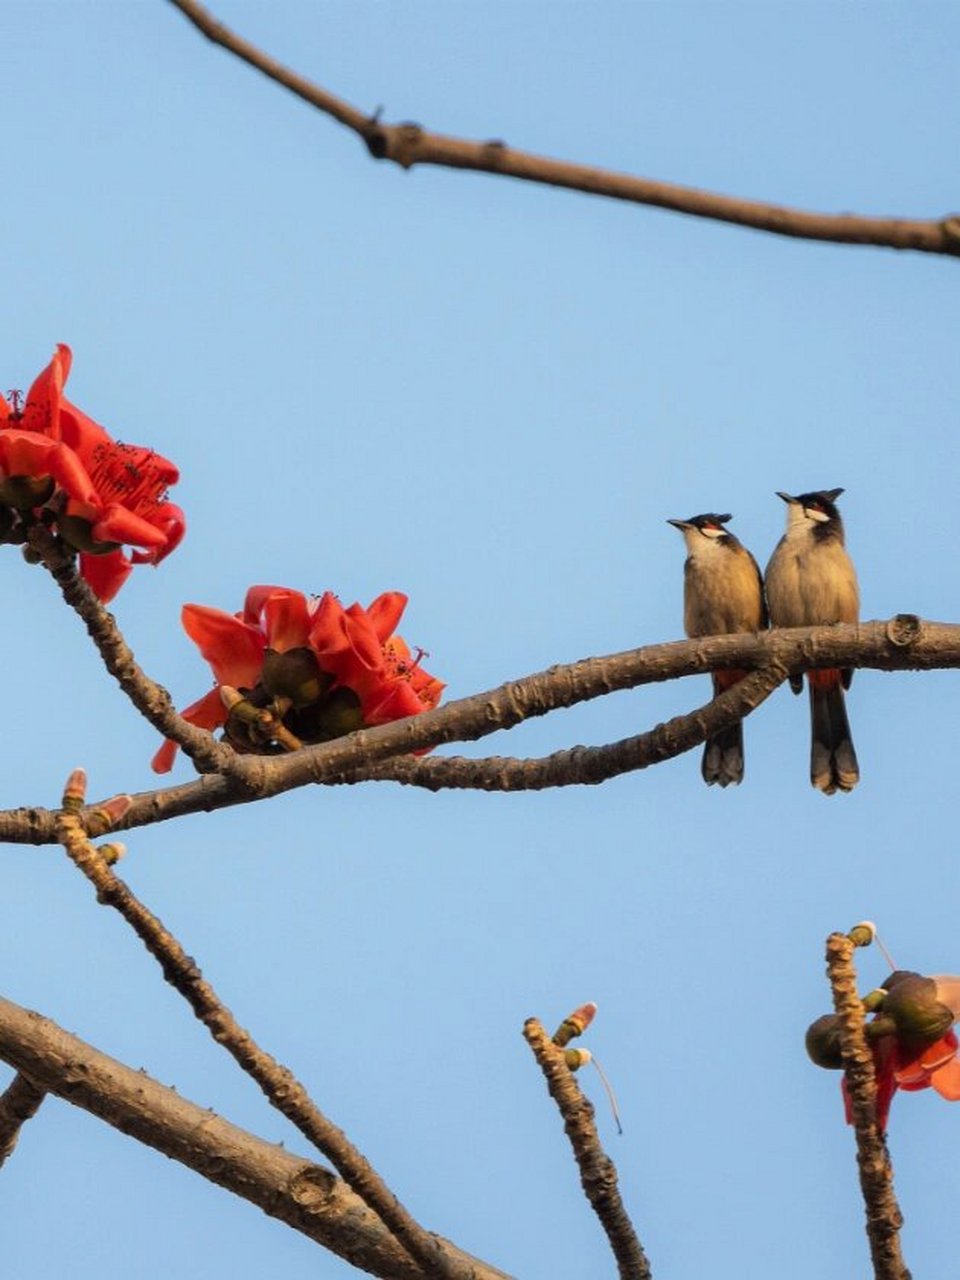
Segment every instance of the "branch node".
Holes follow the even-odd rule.
[[[389,131],[391,135],[390,157],[404,169],[410,169],[417,160],[416,152],[419,148],[424,132],[423,127],[414,122],[400,122]]]
[[[918,642],[923,633],[923,621],[915,614],[897,614],[887,623],[886,634],[891,644],[899,648],[909,648]]]
[[[335,1196],[337,1181],[334,1175],[318,1166],[309,1166],[300,1170],[289,1186],[290,1195],[299,1204],[309,1211],[318,1211],[325,1208]]]
[[[362,131],[362,138],[372,158],[382,160],[388,158],[389,144],[387,131],[379,122],[382,109],[378,107],[377,111],[368,120]]]

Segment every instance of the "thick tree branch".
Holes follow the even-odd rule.
[[[786,673],[824,666],[870,666],[888,670],[960,666],[960,625],[928,624],[911,615],[900,615],[887,623],[783,630],[744,636],[719,636],[655,646],[554,668],[407,719],[360,732],[283,756],[245,756],[237,758],[231,775],[258,797],[276,794],[309,783],[322,783],[390,757],[454,741],[471,741],[548,712],[615,691],[726,666],[779,667]]]
[[[191,813],[208,812],[285,792],[311,782],[326,784],[387,778],[427,788],[465,786],[511,790],[537,780],[538,769],[551,778],[550,785],[597,781],[621,746],[575,749],[538,761],[436,759],[431,761],[398,759],[418,749],[444,743],[478,739],[530,718],[621,690],[731,667],[780,669],[787,673],[834,666],[892,671],[960,668],[960,624],[926,622],[912,615],[898,615],[886,622],[775,630],[754,635],[731,635],[672,642],[554,667],[423,714],[280,757],[238,757],[235,766],[245,776],[239,781],[209,775],[187,784],[139,793],[118,830],[148,825]],[[55,812],[34,806],[0,812],[0,842],[55,844]],[[652,732],[650,758],[642,759],[644,748],[638,746],[636,769],[672,754],[660,751],[666,731],[676,739],[681,717]],[[706,719],[707,707],[690,714],[703,720],[697,735],[684,733],[676,752],[695,746],[722,723]]]
[[[15,1148],[23,1124],[35,1115],[46,1095],[46,1091],[22,1073],[18,1072],[8,1087],[0,1097],[0,1167],[4,1164]]]
[[[218,742],[210,734],[191,725],[178,714],[167,691],[148,677],[138,665],[132,651],[125,642],[113,616],[109,613],[77,571],[74,555],[65,549],[47,529],[37,523],[29,532],[29,544],[56,581],[65,601],[83,621],[106,667],[137,710],[164,736],[177,742],[201,772],[231,773],[237,754],[226,744]]]
[[[103,1054],[40,1015],[0,998],[0,1057],[49,1092],[93,1114],[120,1131],[157,1150],[253,1204],[362,1269],[390,1280],[425,1280],[425,1272],[414,1263],[377,1216],[332,1172],[230,1124],[208,1109],[196,1105],[139,1070],[132,1069]],[[474,1280],[507,1280],[502,1273],[443,1240],[441,1244]]]
[[[903,1219],[893,1190],[893,1172],[886,1145],[876,1123],[876,1083],[873,1059],[864,1031],[864,1007],[857,990],[853,957],[855,944],[848,935],[834,933],[826,941],[827,972],[833,994],[835,1010],[840,1020],[840,1042],[856,1137],[860,1183],[866,1210],[866,1228],[876,1280],[911,1280],[902,1256],[899,1234]]]
[[[573,1073],[567,1065],[563,1049],[553,1043],[538,1020],[530,1017],[524,1025],[523,1033],[545,1077],[548,1089],[559,1110],[579,1168],[584,1192],[606,1233],[616,1260],[621,1280],[649,1280],[651,1274],[648,1261],[619,1194],[617,1172],[613,1162],[603,1150],[594,1120],[594,1107],[581,1091]]]
[[[203,976],[198,966],[158,918],[151,913],[114,872],[103,855],[89,841],[77,817],[78,804],[73,810],[66,806],[58,818],[58,837],[69,857],[95,887],[98,902],[116,908],[158,962],[168,983],[184,998],[216,1042],[226,1049],[246,1074],[257,1083],[271,1104],[329,1159],[350,1187],[381,1219],[427,1275],[452,1280],[465,1276],[460,1262],[445,1251],[435,1236],[420,1227],[373,1167],[339,1128],[326,1118],[294,1075],[258,1046],[251,1035],[242,1028]],[[64,804],[80,800],[82,787],[69,785]]]
[[[477,142],[430,132],[413,123],[388,125],[285,67],[230,30],[194,0],[170,0],[185,17],[208,38],[360,136],[373,158],[393,161],[405,169],[421,164],[484,172],[660,208],[794,238],[905,249],[956,256],[960,255],[960,214],[931,220],[816,213],[723,195],[519,151],[498,140]]]

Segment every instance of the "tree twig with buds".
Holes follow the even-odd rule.
[[[417,1223],[362,1154],[319,1109],[293,1074],[258,1046],[221,1001],[174,935],[145,907],[110,867],[111,856],[91,843],[80,819],[86,784],[84,770],[75,770],[65,787],[63,808],[57,819],[58,839],[70,858],[96,889],[98,902],[116,908],[158,962],[168,983],[184,998],[218,1044],[222,1045],[261,1089],[270,1103],[328,1158],[351,1188],[379,1217],[427,1275],[455,1280],[465,1275],[459,1261],[447,1251],[439,1239]],[[104,817],[103,826],[130,797],[118,797],[98,810]]]
[[[170,0],[203,35],[360,136],[373,159],[393,161],[404,169],[425,165],[483,172],[669,210],[794,238],[915,250],[935,254],[960,255],[960,215],[931,220],[815,213],[715,193],[546,157],[512,148],[500,140],[474,141],[430,132],[415,123],[387,124],[376,115],[371,117],[324,88],[285,67],[230,30],[194,0]]]
[[[36,1114],[46,1095],[47,1091],[21,1072],[17,1072],[13,1080],[0,1097],[0,1167],[4,1164],[15,1148],[22,1126]]]
[[[888,1151],[876,1121],[876,1082],[873,1059],[864,1030],[864,1005],[858,994],[853,956],[857,943],[851,935],[833,933],[826,941],[827,972],[839,1021],[840,1042],[856,1137],[860,1183],[866,1210],[866,1228],[876,1280],[911,1280],[902,1256],[899,1233],[903,1221],[893,1188],[893,1173]]]
[[[617,1172],[613,1162],[603,1150],[594,1121],[594,1108],[581,1091],[567,1061],[564,1049],[550,1039],[542,1025],[535,1017],[524,1023],[523,1033],[545,1077],[548,1089],[559,1110],[579,1168],[583,1190],[606,1233],[616,1260],[621,1280],[650,1280],[651,1273],[648,1261],[619,1194]]]

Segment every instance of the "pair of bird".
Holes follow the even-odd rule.
[[[688,637],[760,631],[768,626],[791,627],[858,621],[859,595],[856,571],[845,549],[843,524],[835,502],[843,488],[793,495],[777,492],[787,505],[787,527],[762,576],[753,555],[723,526],[733,517],[709,513],[682,520],[669,520],[684,536],[688,554],[685,564],[684,625]],[[852,790],[860,776],[844,701],[844,690],[850,687],[853,670],[818,670],[808,672],[811,718],[811,785],[827,794]],[[743,781],[744,763],[742,721],[706,740],[701,771],[705,782],[723,787]],[[742,680],[747,671],[730,669],[713,672],[715,695]],[[793,693],[802,691],[803,676],[790,676]]]

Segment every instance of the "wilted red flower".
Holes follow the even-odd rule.
[[[167,489],[180,477],[176,466],[148,449],[115,442],[104,429],[64,398],[62,393],[71,365],[71,349],[60,343],[48,367],[35,380],[21,409],[17,396],[10,405],[0,396],[0,503],[23,514],[48,509],[62,538],[80,553],[80,572],[103,602],[112,600],[136,563],[158,563],[178,545],[186,529],[182,510],[167,499]],[[124,544],[136,548],[129,557],[122,550]]]
[[[916,1091],[931,1087],[947,1100],[960,1100],[960,1041],[951,1026],[960,1018],[960,977],[948,975],[929,976],[898,970],[891,974],[872,1003],[877,1012],[865,1028],[873,1055],[877,1086],[876,1119],[879,1130],[885,1133],[892,1099],[897,1090]],[[807,1032],[807,1050],[818,1065],[841,1068],[837,1015],[826,1015],[813,1024]],[[842,1089],[847,1122],[852,1123],[851,1104],[844,1078]]]
[[[401,592],[382,593],[366,610],[356,603],[345,609],[332,592],[313,598],[292,589],[256,585],[248,590],[242,612],[233,615],[207,606],[188,604],[182,610],[182,624],[214,671],[216,687],[181,713],[190,723],[211,730],[225,724],[228,739],[239,751],[273,751],[269,739],[259,740],[249,721],[228,713],[221,696],[222,685],[239,690],[249,706],[268,709],[300,742],[323,742],[365,726],[373,726],[420,713],[437,705],[445,685],[422,668],[401,637],[393,633],[408,600]],[[178,748],[168,740],[153,759],[156,772],[169,771]]]

